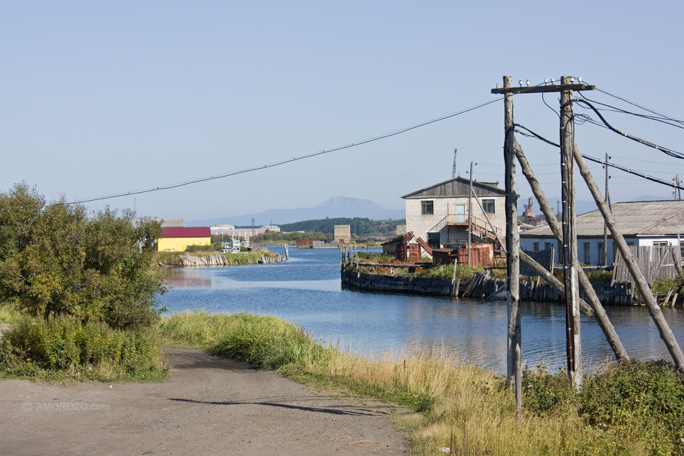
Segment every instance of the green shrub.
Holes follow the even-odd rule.
[[[34,375],[39,372],[46,373],[59,371],[68,376],[84,376],[88,378],[107,379],[130,378],[155,378],[164,374],[159,334],[155,329],[123,330],[112,329],[106,323],[94,322],[83,323],[72,317],[62,317],[43,319],[25,317],[4,334],[0,347],[0,365],[5,374],[14,375]]]
[[[153,267],[156,250],[156,241],[161,232],[160,222],[150,220],[134,220],[134,212],[125,210],[120,216],[108,208],[88,217],[83,206],[66,204],[64,199],[47,205],[42,196],[25,184],[17,184],[10,192],[0,194],[0,300],[15,303],[21,312],[45,318],[57,315],[70,315],[84,322],[91,320],[105,321],[117,328],[132,328],[151,325],[159,315],[157,295],[165,290],[161,276]]]
[[[550,413],[557,413],[566,411],[575,401],[575,396],[570,387],[569,379],[566,372],[560,371],[555,374],[549,373],[545,366],[541,365],[534,369],[525,369],[523,372],[523,381],[522,385],[523,397],[523,408],[537,415],[542,415]]]
[[[663,450],[668,453],[684,454],[684,374],[675,370],[672,364],[661,360],[648,362],[634,361],[623,363],[606,371],[587,377],[583,387],[579,412],[588,423],[603,428],[623,427],[635,432],[652,436],[652,449],[654,453]]]

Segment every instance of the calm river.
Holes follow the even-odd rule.
[[[190,268],[171,270],[167,278],[172,289],[160,298],[170,313],[199,309],[217,313],[243,312],[276,316],[300,326],[325,343],[331,343],[358,354],[377,353],[386,349],[398,351],[406,345],[445,346],[460,359],[471,361],[500,373],[506,371],[506,343],[507,309],[505,301],[487,301],[350,291],[341,289],[338,250],[300,250],[290,247],[290,262],[269,265],[254,265],[220,268]],[[564,307],[558,304],[521,303],[523,363],[533,367],[542,362],[552,369],[565,366]],[[641,307],[608,307],[607,312],[630,356],[639,359],[665,358],[671,359],[646,309]],[[583,317],[581,324],[583,361],[586,367],[614,358],[601,330],[593,319]],[[662,309],[680,345],[684,344],[684,310]],[[283,246],[270,249],[284,254]]]

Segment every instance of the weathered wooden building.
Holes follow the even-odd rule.
[[[465,178],[457,177],[402,196],[405,201],[406,215],[406,230],[413,233],[415,237],[411,242],[415,243],[418,236],[426,241],[431,248],[436,249],[452,244],[468,241],[469,219],[470,221],[471,241],[479,243],[495,243],[495,231],[503,242],[505,235],[505,190],[498,188],[498,183],[473,181],[472,187],[482,206],[473,198],[469,198],[470,180]],[[487,223],[487,217],[492,224]]]

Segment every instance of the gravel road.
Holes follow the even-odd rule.
[[[109,454],[114,455],[328,455],[399,455],[408,453],[404,434],[392,425],[389,415],[396,411],[394,407],[346,399],[319,392],[275,375],[271,371],[254,368],[246,364],[211,356],[200,350],[168,349],[171,379],[162,383],[134,383],[112,384],[72,382],[64,385],[20,380],[0,380],[0,454],[19,455]]]

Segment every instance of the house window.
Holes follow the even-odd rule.
[[[599,241],[598,246],[598,263],[599,265],[603,265],[605,264],[604,247],[604,243]]]
[[[539,242],[534,242],[533,245],[533,250],[534,252],[538,252],[539,250]]]
[[[585,242],[583,243],[584,253],[584,257],[583,262],[586,264],[591,264],[591,257],[590,246],[591,246],[590,242]]]
[[[545,242],[544,246],[545,250],[552,250],[553,248],[551,243],[549,242]]]
[[[421,201],[421,214],[424,215],[430,215],[434,214],[434,202],[432,201]]]
[[[495,200],[493,199],[482,199],[482,204],[484,212],[488,214],[494,214],[495,212]]]

